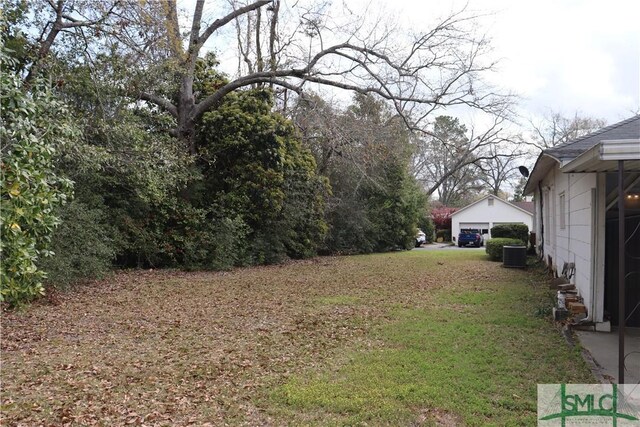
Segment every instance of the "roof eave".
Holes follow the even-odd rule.
[[[465,210],[489,198],[493,198],[503,202],[509,205],[514,208],[519,210],[529,215],[533,216],[533,213],[514,204],[510,202],[492,194],[486,196],[474,202],[473,202],[451,214],[452,217]]]
[[[555,165],[559,165],[562,163],[560,159],[550,154],[543,151],[539,156],[536,162],[523,191],[523,195],[527,196],[533,194],[536,188],[538,182],[545,178],[549,170]]]
[[[640,172],[640,139],[626,139],[624,140],[604,140],[594,146],[579,156],[563,165],[560,170],[564,173],[585,173],[612,172],[618,170],[618,161],[625,161],[625,171],[636,171]]]

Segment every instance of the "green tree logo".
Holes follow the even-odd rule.
[[[583,421],[592,425],[593,419],[589,420],[590,417],[598,417],[609,424],[609,418],[612,426],[617,426],[620,420],[626,420],[639,425],[638,410],[633,407],[617,384],[611,384],[611,392],[596,392],[588,386],[567,392],[567,384],[561,384],[559,388],[559,394],[554,395],[551,403],[557,404],[559,396],[560,411],[540,416],[540,397],[541,389],[539,389],[539,421],[550,421],[555,420],[560,421],[561,425],[565,426],[568,420],[575,421]]]

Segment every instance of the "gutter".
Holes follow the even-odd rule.
[[[596,292],[598,265],[598,260],[597,256],[599,252],[598,230],[599,226],[597,222],[599,206],[597,194],[597,188],[591,188],[591,198],[592,204],[591,221],[592,225],[591,230],[591,241],[593,242],[591,250],[591,256],[592,260],[591,265],[591,277],[590,281],[591,293],[591,306],[587,318],[587,320],[595,323],[596,302]],[[598,187],[601,179],[600,174],[596,174],[596,187]]]
[[[541,181],[538,181],[538,189],[540,201],[540,216],[539,214],[540,222],[540,244],[541,242],[540,249],[540,256],[544,261],[544,243],[545,239],[544,226],[544,211],[542,190]]]

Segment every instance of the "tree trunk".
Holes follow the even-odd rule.
[[[42,66],[42,62],[48,54],[59,32],[63,29],[62,20],[62,12],[63,2],[59,0],[55,10],[56,14],[56,19],[52,26],[50,31],[46,38],[39,48],[37,56],[26,77],[23,86],[27,91],[31,85],[32,81],[38,74]]]
[[[195,123],[194,119],[195,99],[193,93],[193,76],[188,74],[183,76],[179,95],[178,112],[178,122],[177,135],[185,144],[191,154],[195,154]]]

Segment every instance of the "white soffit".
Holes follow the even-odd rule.
[[[598,144],[600,148],[600,158],[603,160],[640,160],[640,139],[630,139],[626,140],[605,140]]]
[[[609,172],[618,171],[618,161],[624,160],[624,170],[631,172],[640,172],[640,139],[628,139],[624,140],[604,140],[561,167],[561,171],[567,173]]]

